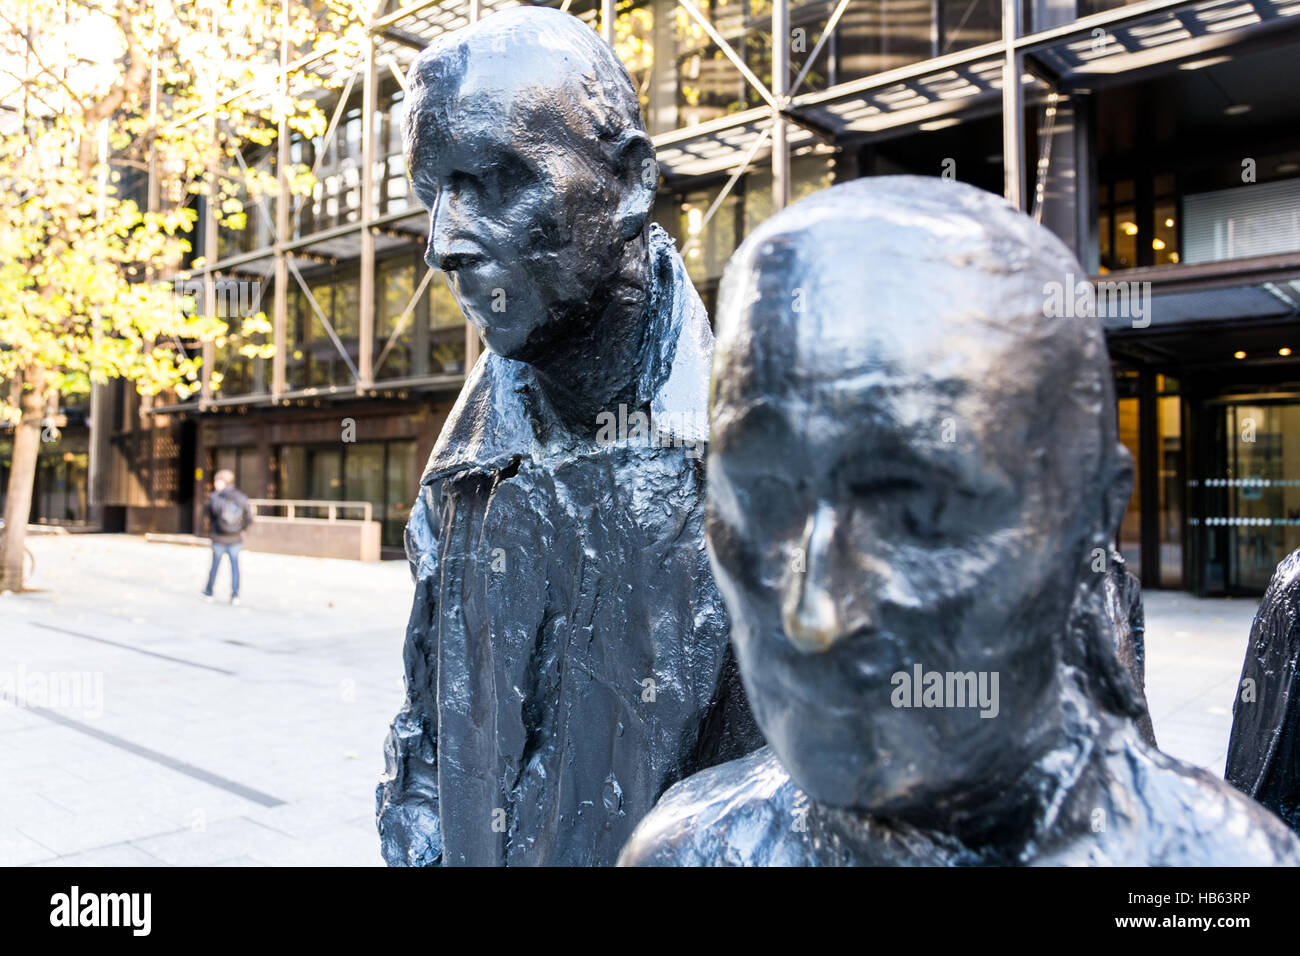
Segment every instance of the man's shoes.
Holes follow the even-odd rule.
[[[211,591],[203,590],[202,594],[206,602],[210,603],[214,601],[214,596]]]
[[[230,602],[232,606],[239,606],[241,603],[240,599],[237,595],[232,597]]]

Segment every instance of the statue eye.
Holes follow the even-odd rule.
[[[848,487],[855,509],[883,521],[882,528],[891,528],[910,539],[935,539],[944,536],[948,523],[951,495],[942,489],[907,475],[877,476],[869,480],[849,482]]]
[[[947,496],[926,494],[910,496],[902,511],[902,517],[905,530],[912,536],[921,537],[936,537],[942,533],[948,503]]]
[[[774,514],[784,512],[789,510],[803,489],[805,482],[790,483],[780,478],[768,475],[762,475],[753,480],[750,496],[756,509],[755,517],[763,516],[770,517]]]
[[[449,185],[452,190],[458,194],[470,190],[476,191],[481,188],[481,181],[476,175],[459,170],[452,172],[449,178]]]
[[[903,476],[887,476],[864,481],[849,482],[849,491],[855,498],[866,499],[896,495],[913,494],[923,490],[923,486],[918,480]]]

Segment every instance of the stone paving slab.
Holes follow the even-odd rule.
[[[202,549],[118,534],[33,537],[37,569],[30,594],[0,596],[0,674],[45,681],[49,698],[28,709],[0,703],[0,865],[382,865],[373,820],[375,782],[382,768],[382,740],[401,699],[401,648],[412,588],[404,561],[369,564],[256,553],[242,555],[243,603],[238,607],[201,599],[209,555]],[[1166,751],[1221,775],[1235,689],[1256,601],[1196,600],[1177,592],[1148,592],[1148,692],[1157,736]],[[217,592],[229,585],[224,568]]]
[[[208,552],[121,535],[35,537],[30,544],[38,566],[30,593],[0,596],[0,673],[24,680],[29,691],[44,681],[48,698],[27,709],[0,704],[0,864],[171,865],[382,865],[372,818],[384,736],[401,699],[401,648],[412,590],[405,562],[368,564],[246,552],[241,558],[242,606],[204,601],[199,592],[206,578]],[[229,584],[224,567],[217,592]]]
[[[1144,594],[1147,628],[1147,694],[1158,745],[1168,753],[1222,777],[1232,721],[1231,711],[1258,599],[1197,599],[1183,592],[1149,591]]]

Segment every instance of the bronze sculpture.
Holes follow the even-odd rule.
[[[1143,701],[1115,651],[1103,559],[1122,519],[1133,466],[1118,441],[1109,360],[1097,317],[1046,318],[1045,295],[1082,271],[1060,240],[997,197],[960,183],[913,177],[880,177],[841,184],[802,200],[757,228],[731,259],[721,291],[712,398],[708,541],[748,696],[769,747],[676,784],[638,828],[619,860],[625,864],[1296,864],[1300,842],[1272,815],[1222,782],[1145,745],[1135,725]]]
[[[1300,833],[1300,695],[1296,682],[1300,653],[1300,551],[1295,551],[1279,564],[1255,615],[1233,707],[1233,721],[1225,772],[1226,780],[1280,816],[1294,830]]]
[[[1127,563],[1117,548],[1112,547],[1109,557],[1109,565],[1103,598],[1114,636],[1115,651],[1128,674],[1140,702],[1139,711],[1135,718],[1140,736],[1147,745],[1154,748],[1157,744],[1145,692],[1145,615],[1140,582],[1133,573],[1128,570]]]
[[[712,339],[704,309],[667,234],[648,220],[659,178],[632,82],[611,48],[576,18],[542,7],[503,11],[433,43],[410,70],[405,149],[415,191],[432,213],[427,261],[446,272],[456,299],[490,347],[470,376],[432,453],[406,535],[417,590],[405,647],[407,698],[386,743],[387,770],[377,792],[377,819],[389,864],[612,864],[635,824],[669,784],[694,771],[761,746],[729,653],[726,616],[703,549],[703,448]]]

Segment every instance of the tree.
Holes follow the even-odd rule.
[[[214,0],[194,5],[161,0],[0,0],[0,384],[0,417],[13,426],[13,454],[5,504],[0,591],[21,589],[22,560],[43,422],[60,397],[88,393],[93,385],[124,378],[145,395],[173,394],[182,401],[201,386],[201,344],[231,336],[264,357],[271,346],[252,343],[268,327],[263,313],[228,321],[204,313],[192,296],[176,296],[173,280],[204,263],[191,257],[198,202],[207,202],[224,228],[243,228],[247,205],[279,192],[275,173],[246,165],[241,149],[274,144],[281,119],[306,138],[322,134],[325,117],[311,96],[286,93],[278,80],[281,60],[330,49],[336,62],[349,62],[363,33],[358,8],[273,0]],[[309,171],[289,170],[294,193],[311,190]],[[304,76],[298,87],[316,95],[323,85],[318,77]]]

